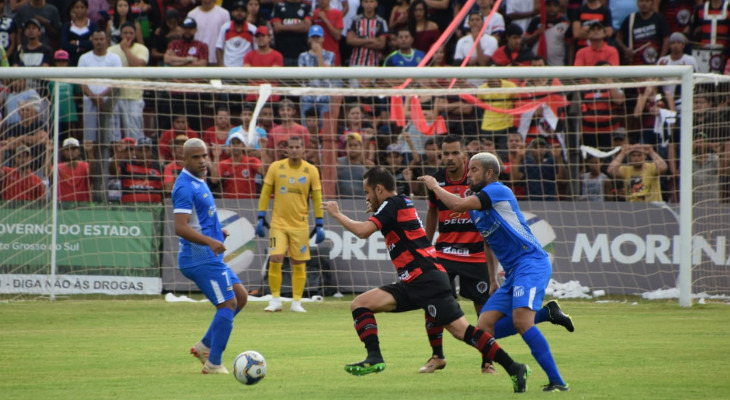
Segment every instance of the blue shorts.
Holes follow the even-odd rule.
[[[511,315],[514,309],[526,307],[535,311],[540,309],[545,296],[545,290],[549,282],[552,272],[551,264],[549,260],[546,256],[544,259],[527,258],[521,261],[518,265],[514,267],[511,273],[497,291],[495,291],[484,306],[481,311],[498,311],[506,315]]]
[[[218,305],[236,296],[233,290],[233,284],[242,283],[239,279],[225,263],[220,262],[216,262],[193,267],[181,269],[181,273],[190,280],[194,281],[199,288],[213,305]]]

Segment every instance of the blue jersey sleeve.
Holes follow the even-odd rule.
[[[173,190],[172,194],[172,198],[174,213],[179,213],[188,214],[192,213],[193,207],[193,196],[192,189],[191,185],[180,184],[181,175],[176,183]]]
[[[493,205],[502,201],[509,201],[515,199],[513,192],[508,187],[504,185],[499,182],[495,182],[488,185],[483,188],[482,192],[487,194]]]

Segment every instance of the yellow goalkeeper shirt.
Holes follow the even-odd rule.
[[[286,230],[303,229],[309,229],[308,215],[309,211],[309,201],[310,192],[317,192],[321,203],[321,182],[317,168],[303,159],[297,168],[290,167],[288,159],[283,159],[272,163],[267,172],[264,181],[264,190],[262,190],[262,197],[259,203],[259,210],[265,210],[268,205],[268,198],[263,198],[267,192],[274,194],[271,223],[271,228]],[[315,205],[314,210],[316,217],[321,218],[323,214],[321,208]]]

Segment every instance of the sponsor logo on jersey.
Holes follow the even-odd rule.
[[[298,180],[300,184],[305,184],[306,182],[306,177],[304,176],[299,177],[299,180]]]
[[[306,251],[307,247],[306,245],[302,245],[300,249],[300,253],[304,254]]]
[[[281,186],[280,189],[280,193],[286,193],[286,191],[287,191],[285,186]]]
[[[442,253],[447,254],[461,256],[466,257],[470,256],[470,253],[468,249],[452,248],[454,247],[449,246],[442,249]]]
[[[521,286],[514,286],[513,289],[513,297],[520,297],[524,295],[525,293],[525,291],[523,287]]]

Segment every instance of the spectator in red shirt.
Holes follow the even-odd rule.
[[[74,138],[68,138],[63,141],[61,152],[63,156],[67,161],[63,162],[58,165],[58,188],[59,192],[58,201],[79,202],[88,202],[92,201],[91,194],[90,167],[88,162],[80,160],[81,149],[79,141]],[[93,155],[92,143],[87,141],[85,152],[89,156]]]
[[[256,48],[245,55],[243,63],[243,67],[282,67],[284,64],[283,55],[270,47],[271,39],[267,26],[259,26],[255,33]],[[256,102],[258,98],[258,94],[250,94],[245,97],[245,102]],[[279,101],[279,95],[271,95],[270,101],[275,102]],[[264,83],[275,83],[266,81],[251,81],[252,85]]]
[[[184,167],[183,152],[183,144],[190,138],[183,133],[178,133],[175,138],[169,140],[166,146],[172,153],[172,161],[164,165],[163,176],[163,187],[166,195],[170,195],[174,186],[175,181]]]
[[[159,150],[160,156],[163,161],[171,161],[175,160],[174,155],[169,143],[180,135],[184,135],[190,138],[199,138],[198,133],[192,130],[188,124],[187,117],[181,114],[173,115],[172,128],[162,133],[159,140]]]
[[[498,48],[492,55],[492,62],[499,66],[529,66],[534,55],[530,49],[523,45],[523,30],[518,24],[511,24],[505,29],[506,44]]]
[[[342,31],[344,28],[343,16],[341,11],[330,7],[330,2],[326,0],[317,2],[317,6],[313,11],[313,24],[321,26],[324,31],[324,37],[323,48],[335,54],[335,61],[334,66],[341,66],[340,50],[339,42],[342,36]]]
[[[217,108],[213,126],[208,128],[203,135],[203,140],[210,150],[212,156],[212,150],[217,147],[220,148],[224,148],[226,142],[230,131],[233,127],[231,123],[230,113],[228,109],[223,107]],[[231,156],[226,153],[222,153],[221,158],[226,159]]]
[[[208,66],[208,55],[209,49],[206,43],[194,39],[197,29],[197,24],[195,20],[191,18],[186,18],[182,24],[183,30],[182,38],[170,42],[164,56],[164,61],[167,66]]]
[[[29,201],[38,200],[44,198],[45,192],[45,187],[42,180],[32,172],[31,168],[32,156],[30,148],[24,145],[20,145],[16,149],[13,159],[14,168],[3,166],[0,171],[0,186],[2,194],[2,199],[7,201],[12,200]]]
[[[585,47],[577,51],[574,64],[576,66],[595,66],[598,62],[603,61],[607,62],[613,66],[618,66],[620,62],[618,51],[615,47],[611,46],[604,41],[606,35],[604,26],[601,22],[593,21],[588,32],[588,37],[590,42],[590,46]]]
[[[258,196],[255,177],[261,167],[261,161],[257,158],[246,155],[245,139],[241,133],[235,133],[231,136],[228,150],[232,156],[228,159],[218,162],[217,158],[220,154],[214,154],[211,172],[211,181],[214,183],[222,179],[223,198],[233,199],[252,198],[257,198]]]
[[[294,103],[288,99],[283,99],[279,105],[279,116],[282,123],[271,130],[268,135],[268,139],[265,163],[268,165],[272,162],[280,159],[286,157],[286,151],[288,139],[293,136],[301,137],[304,141],[305,147],[309,145],[310,134],[306,127],[296,122],[298,118],[298,114]]]

